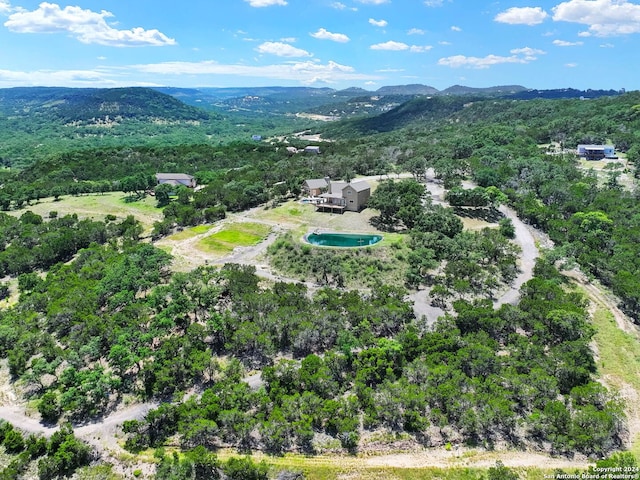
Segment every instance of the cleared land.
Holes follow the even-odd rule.
[[[163,220],[163,211],[155,206],[156,202],[154,197],[148,196],[143,199],[131,202],[127,200],[127,196],[120,192],[110,192],[103,194],[92,194],[76,196],[63,196],[57,201],[52,198],[46,198],[18,210],[13,210],[5,213],[18,217],[27,211],[31,211],[46,219],[52,211],[56,211],[59,217],[69,214],[76,214],[81,218],[91,218],[102,221],[106,215],[114,215],[122,220],[131,214],[142,223],[145,233],[150,232],[154,222]]]

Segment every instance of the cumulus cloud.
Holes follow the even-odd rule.
[[[494,20],[501,23],[514,24],[536,25],[541,23],[549,16],[541,7],[514,7],[508,9],[505,11],[497,14]]]
[[[525,59],[531,61],[536,59],[540,55],[546,54],[545,50],[536,49],[528,47],[513,49],[509,52],[516,55],[523,55]]]
[[[244,0],[252,7],[256,7],[258,8],[272,6],[276,5],[285,6],[288,4],[285,0]]]
[[[572,68],[574,68],[578,66],[578,64],[576,63],[569,63],[565,64],[565,67]]]
[[[545,54],[546,52],[528,47],[516,49],[510,50],[511,56],[488,55],[484,57],[470,57],[462,55],[451,56],[439,59],[438,64],[444,66],[448,66],[452,68],[460,68],[462,67],[480,69],[485,69],[495,65],[511,63],[522,64],[530,63],[532,61],[536,60],[538,55]]]
[[[416,28],[412,28],[406,33],[409,35],[424,35],[426,32],[424,30]]]
[[[10,15],[4,24],[10,31],[18,33],[70,33],[80,41],[87,44],[97,44],[116,47],[137,46],[156,46],[175,45],[176,41],[155,29],[149,30],[139,27],[128,30],[117,30],[106,23],[106,18],[113,17],[112,13],[104,10],[98,13],[75,6],[68,6],[62,9],[56,4],[44,2],[39,5],[38,9],[32,11],[20,10]]]
[[[11,7],[8,1],[2,0],[0,0],[0,14],[10,13]]]
[[[431,50],[433,46],[421,46],[413,45],[411,46],[402,42],[389,41],[383,43],[375,44],[370,46],[370,49],[374,50],[395,51],[409,51],[415,53],[422,53]]]
[[[583,41],[572,42],[561,40],[554,40],[552,43],[557,46],[564,47],[574,46],[578,46],[583,45]]]
[[[379,5],[383,4],[388,3],[391,1],[389,0],[357,0],[359,3],[375,5]]]
[[[457,26],[451,26],[450,29],[452,31],[459,32],[463,31],[461,30],[463,29]]]
[[[278,56],[283,57],[309,57],[313,55],[305,50],[298,48],[286,43],[278,42],[264,42],[255,49],[260,53],[269,54]]]
[[[345,43],[351,41],[347,35],[340,33],[334,33],[330,32],[323,28],[320,28],[317,32],[309,34],[313,37],[317,39],[328,40],[341,43]]]
[[[425,5],[429,7],[433,7],[442,6],[443,2],[443,0],[425,0],[424,3]]]
[[[632,3],[626,0],[571,0],[559,4],[553,8],[553,20],[582,24],[588,26],[588,31],[583,32],[582,36],[588,36],[593,35],[599,37],[618,36],[636,33],[640,33],[640,5]]]
[[[379,27],[386,27],[388,24],[389,23],[385,20],[376,20],[372,18],[371,18],[368,20],[369,24]]]

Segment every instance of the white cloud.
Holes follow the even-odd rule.
[[[494,20],[501,23],[514,24],[536,25],[542,23],[549,15],[540,7],[524,7],[520,8],[516,7],[512,7],[503,12],[497,14]]]
[[[0,14],[3,14],[8,13],[11,11],[11,7],[8,1],[2,0],[0,0]]]
[[[438,65],[448,66],[452,68],[458,68],[463,67],[481,69],[485,69],[497,64],[512,63],[527,63],[526,60],[515,55],[508,57],[493,55],[489,55],[485,57],[469,57],[462,55],[453,56],[442,58],[438,60]]]
[[[348,7],[344,4],[340,2],[334,2],[329,6],[332,8],[339,10],[344,10],[348,8],[348,9],[352,11],[356,11],[358,10],[357,7]]]
[[[387,69],[382,69],[376,70],[377,72],[384,73],[393,73],[406,71],[403,69],[395,69],[389,68]]]
[[[574,68],[578,66],[578,64],[576,63],[569,63],[565,64],[565,67],[572,68]]]
[[[388,24],[389,23],[385,20],[376,20],[372,18],[371,18],[368,20],[369,24],[379,27],[386,27]]]
[[[259,46],[255,49],[260,53],[270,54],[282,57],[309,57],[313,55],[305,50],[297,48],[289,44],[280,42],[265,42]]]
[[[10,15],[8,19],[4,24],[10,31],[18,33],[70,33],[80,41],[87,44],[97,44],[116,47],[137,46],[154,46],[175,45],[176,41],[155,29],[148,30],[138,27],[128,30],[118,30],[108,25],[105,18],[113,17],[112,13],[104,10],[99,13],[82,9],[76,6],[68,6],[62,9],[56,4],[44,2],[34,11],[20,10]]]
[[[428,46],[408,45],[402,42],[388,41],[388,42],[371,45],[370,49],[374,50],[395,51],[409,51],[413,53],[423,53],[428,51],[432,49],[432,46]]]
[[[136,65],[132,67],[141,72],[152,74],[155,78],[159,75],[170,76],[193,75],[209,75],[213,76],[226,75],[261,78],[291,81],[298,81],[304,84],[325,83],[335,83],[343,81],[358,81],[377,80],[381,77],[356,73],[354,67],[342,65],[332,61],[323,64],[311,61],[295,62],[262,66],[254,66],[231,64],[221,64],[211,61],[203,62],[169,62],[156,64]]]
[[[358,73],[354,68],[331,61],[323,64],[309,60],[300,62],[296,61],[260,66],[254,66],[234,64],[220,64],[212,61],[194,62],[170,62],[154,64],[141,64],[110,68],[104,67],[93,70],[69,70],[53,71],[49,70],[29,71],[20,71],[0,70],[0,87],[29,86],[109,87],[128,86],[156,86],[190,82],[190,86],[219,85],[221,76],[263,79],[270,79],[276,82],[297,82],[305,85],[351,83],[380,80],[382,76]]]
[[[608,43],[604,43],[606,44],[600,44],[599,46],[602,48],[613,48],[615,47],[614,44]]]
[[[416,28],[412,28],[406,33],[409,35],[424,35],[426,32],[424,30]]]
[[[280,39],[281,42],[290,43],[294,43],[298,40],[294,37],[284,37]]]
[[[451,25],[450,30],[457,32],[459,32],[463,30],[460,27],[456,26],[452,26]]]
[[[435,7],[442,6],[443,2],[443,0],[425,0],[424,3],[426,6],[431,7]]]
[[[276,5],[285,6],[288,4],[285,0],[244,0],[252,7],[256,7],[258,8],[272,6]]]
[[[640,5],[632,3],[626,0],[570,0],[559,4],[553,8],[553,20],[583,24],[588,26],[588,30],[580,36],[587,36],[591,35],[602,37],[640,33]]]
[[[574,46],[578,46],[583,45],[583,41],[572,42],[561,40],[554,40],[552,43],[557,46],[564,47]]]
[[[70,70],[56,71],[50,70],[28,71],[20,71],[0,70],[0,86],[73,86],[80,87],[84,86],[89,87],[111,87],[118,86],[117,81],[111,78],[109,74],[103,71],[97,70]],[[126,85],[132,85],[130,79]]]
[[[359,3],[375,5],[379,5],[387,3],[389,3],[390,0],[357,0]]]
[[[351,41],[347,35],[340,33],[334,33],[330,32],[323,28],[320,28],[317,32],[309,34],[313,37],[317,39],[328,40],[341,43],[345,43]]]
[[[448,66],[452,68],[460,68],[462,67],[480,69],[485,69],[495,65],[509,63],[525,64],[537,59],[537,55],[545,54],[544,50],[535,49],[527,47],[510,50],[511,56],[488,55],[484,57],[469,57],[462,55],[458,55],[439,59],[438,65]]]
[[[452,45],[451,42],[445,41],[440,41],[437,43],[444,46],[448,46]]]
[[[391,41],[386,41],[388,42],[371,45],[370,48],[373,50],[402,51],[411,48],[406,44],[401,42]]]
[[[513,49],[509,52],[516,55],[523,55],[526,60],[531,61],[537,59],[537,56],[540,55],[546,54],[546,52],[542,50],[528,47]]]
[[[415,53],[423,53],[428,51],[432,49],[434,47],[429,45],[423,46],[412,45],[411,47],[410,45],[409,51]]]

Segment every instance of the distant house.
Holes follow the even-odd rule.
[[[262,140],[262,136],[260,135],[252,135],[252,140],[255,141],[260,141]]]
[[[196,181],[194,177],[187,174],[177,173],[157,173],[156,176],[157,184],[169,184],[174,186],[183,185],[192,188],[196,188]]]
[[[616,159],[617,157],[615,154],[615,147],[611,145],[594,145],[582,144],[577,146],[577,155],[584,158],[588,160],[600,160],[605,158],[612,159]]]
[[[345,182],[334,182],[328,181],[327,192],[318,195],[326,201],[317,205],[317,209],[323,211],[329,210],[343,212],[344,210],[357,212],[365,208],[371,192],[370,186],[367,181]]]
[[[316,154],[320,154],[320,147],[318,146],[306,146],[304,149],[304,153]]]
[[[301,189],[306,195],[313,196],[318,196],[327,190],[329,184],[327,178],[321,178],[319,179],[313,179],[305,180],[302,185]]]
[[[297,148],[292,146],[287,146],[286,149],[287,153],[291,154],[295,154],[298,153],[298,149]]]

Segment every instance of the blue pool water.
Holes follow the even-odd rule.
[[[373,234],[353,234],[331,233],[312,233],[307,236],[306,239],[311,245],[341,247],[359,247],[372,245],[382,240],[382,236]]]

